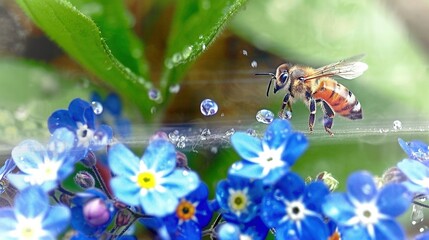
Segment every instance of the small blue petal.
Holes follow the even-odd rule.
[[[119,177],[115,177],[110,181],[110,185],[115,196],[116,196],[123,202],[132,206],[138,206],[139,202],[140,194],[140,189],[135,182],[132,182],[129,178],[118,176]]]
[[[176,151],[173,145],[169,141],[162,139],[156,139],[150,143],[145,152],[142,158],[145,163],[149,169],[153,169],[157,172],[163,171],[167,174],[171,172],[176,166]]]
[[[275,119],[268,127],[266,131],[263,139],[272,149],[276,149],[283,145],[285,142],[289,137],[292,132],[291,126],[289,122],[287,120]]]
[[[409,193],[406,188],[400,184],[388,184],[381,189],[376,203],[378,207],[380,212],[384,214],[392,217],[396,217],[404,213],[409,207],[411,203],[412,198],[412,194]]]
[[[349,201],[346,194],[342,193],[332,193],[325,197],[325,200],[322,206],[323,212],[330,218],[339,224],[348,222],[351,218],[355,216],[355,209],[354,207]]]
[[[374,182],[372,175],[370,173],[363,171],[359,171],[361,172],[356,172],[351,174],[348,178],[347,183],[347,189],[350,197],[357,200],[359,202],[368,202],[372,200],[375,196],[377,193],[377,188]]]
[[[163,217],[174,212],[179,202],[177,197],[172,193],[168,191],[162,193],[157,191],[151,191],[144,197],[140,199],[140,204],[143,208],[146,214],[152,215],[156,217]]]
[[[95,128],[94,121],[95,115],[93,111],[92,106],[87,102],[81,99],[77,98],[70,102],[68,109],[69,114],[71,117],[75,122],[79,122],[88,126],[88,128],[93,129]]]
[[[13,159],[10,158],[6,160],[4,164],[0,169],[0,180],[2,180],[2,179],[16,168],[16,165]]]
[[[198,176],[195,172],[187,170],[176,169],[169,175],[162,179],[162,185],[167,188],[169,192],[173,193],[175,196],[179,198],[184,196],[188,194],[199,186],[200,181]]]
[[[375,225],[375,239],[405,239],[405,233],[401,225],[395,221],[390,219],[381,219],[378,224]]]
[[[69,223],[71,215],[70,209],[64,206],[55,206],[51,207],[46,217],[42,223],[43,229],[44,229],[50,232],[53,236],[57,236],[58,235],[65,229],[66,229]]]
[[[22,174],[18,174],[10,173],[7,177],[9,182],[16,188],[19,190],[22,190],[26,188],[31,185],[29,183],[25,181],[26,175]]]
[[[70,131],[74,131],[77,129],[77,125],[75,121],[71,118],[69,112],[66,110],[56,110],[48,119],[48,127],[50,132],[53,133],[56,129],[66,127],[64,128],[68,128]]]
[[[40,215],[43,216],[49,210],[48,197],[41,188],[37,187],[30,187],[21,191],[15,199],[15,209],[21,214],[29,218],[33,218]]]
[[[366,228],[363,227],[359,225],[354,225],[350,227],[339,227],[339,231],[341,236],[341,239],[354,240],[370,240],[372,239],[369,235]]]
[[[289,172],[280,179],[277,183],[275,187],[276,188],[280,189],[287,198],[287,199],[291,200],[295,200],[301,197],[301,196],[304,192],[305,186],[306,188],[305,183],[303,179],[297,174],[292,172]]]
[[[231,136],[231,143],[232,145],[240,156],[241,157],[246,160],[251,159],[258,157],[260,152],[262,152],[262,146],[261,142],[262,141],[257,138],[251,136],[246,133],[240,132],[238,132]]]
[[[261,165],[250,162],[246,160],[242,160],[235,163],[229,168],[228,174],[235,175],[242,177],[253,179],[259,179],[263,178],[262,171],[263,173],[263,168]]]
[[[397,166],[407,177],[411,182],[419,182],[421,181],[429,178],[429,168],[420,162],[415,160],[405,159],[403,160],[397,164]]]
[[[327,226],[322,219],[318,217],[308,216],[302,221],[302,229],[300,233],[300,239],[307,239],[318,240],[316,239],[325,240],[329,238]]]
[[[239,227],[234,224],[228,223],[222,223],[217,229],[217,238],[221,240],[240,240],[240,231]]]
[[[201,239],[201,231],[200,227],[196,222],[192,221],[186,221],[178,227],[177,230],[174,235],[173,239],[180,240],[197,239]]]
[[[106,98],[103,105],[106,110],[110,111],[111,114],[115,116],[119,116],[121,115],[122,105],[121,101],[118,95],[114,93],[110,93]],[[101,102],[100,100],[99,102]]]
[[[32,140],[25,140],[13,149],[11,154],[14,161],[17,166],[22,172],[27,173],[32,170],[37,168],[39,164],[43,163],[44,158],[47,154],[45,149],[43,145],[36,141]]]
[[[108,161],[109,167],[115,175],[124,176],[133,176],[137,174],[139,170],[139,160],[137,156],[126,147],[122,144],[115,144],[109,149],[108,154]]]
[[[16,229],[17,221],[15,214],[15,211],[11,208],[0,208],[0,232],[3,233],[4,233],[15,230]]]
[[[289,166],[292,166],[296,161],[306,150],[308,146],[308,141],[304,134],[298,133],[294,133],[292,134],[291,134],[287,141],[286,147],[283,152],[282,155],[282,159],[288,162]]]
[[[286,209],[286,204],[281,201],[279,201],[280,194],[278,192],[274,191],[275,192],[270,192],[264,197],[262,201],[261,212],[261,217],[264,222],[267,226],[271,228],[275,228],[284,223],[279,222],[286,214],[287,216]]]

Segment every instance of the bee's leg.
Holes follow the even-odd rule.
[[[290,97],[290,93],[287,93],[284,97],[282,105],[281,110],[279,113],[279,117],[283,119],[290,119],[292,117],[290,113],[292,112],[292,110],[291,105],[289,101]],[[290,111],[289,115],[287,112],[285,115],[284,111],[286,106],[287,106],[286,110]]]
[[[331,129],[333,125],[333,119],[335,114],[331,107],[324,101],[322,101],[322,106],[324,113],[324,127],[327,133],[333,136],[334,134],[331,130]]]
[[[310,113],[309,118],[309,131],[312,132],[313,130],[314,125],[315,121],[316,107],[316,102],[314,98],[310,97],[308,98],[309,104],[309,109]]]

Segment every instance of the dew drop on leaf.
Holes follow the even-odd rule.
[[[176,84],[169,87],[169,92],[172,93],[178,93],[180,90],[180,85],[178,84]]]
[[[402,129],[402,125],[401,121],[397,120],[396,119],[393,123],[393,129],[396,130],[401,130]]]
[[[211,116],[216,114],[218,110],[218,106],[217,103],[210,99],[206,99],[202,101],[200,105],[200,109],[201,113],[205,116]]]
[[[274,115],[272,111],[265,109],[261,109],[263,110],[258,111],[256,115],[256,119],[257,121],[262,123],[267,124],[271,123],[274,119]]]
[[[249,55],[247,54],[249,53],[245,50],[242,50],[242,54],[245,56]]]
[[[150,99],[156,101],[160,99],[160,91],[154,88],[153,88],[148,91],[148,95]]]
[[[257,68],[258,64],[254,59],[251,63],[251,67],[253,68]]]

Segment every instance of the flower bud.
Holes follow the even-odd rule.
[[[83,214],[85,219],[87,223],[95,227],[97,227],[106,224],[110,219],[110,212],[104,201],[98,198],[89,201],[84,205],[83,210]]]
[[[385,171],[381,178],[381,181],[383,185],[389,183],[399,183],[403,182],[407,180],[407,177],[402,173],[400,169],[395,166],[390,168]]]
[[[92,151],[89,151],[85,157],[81,160],[82,164],[89,168],[93,167],[96,164],[97,160],[96,156],[95,155]]]
[[[116,226],[119,227],[127,225],[130,221],[131,217],[131,213],[126,209],[122,209],[117,213],[116,218]]]
[[[94,178],[89,172],[85,171],[80,171],[75,175],[74,179],[75,183],[79,186],[84,189],[90,188],[95,186],[95,182]]]
[[[176,167],[178,168],[182,168],[189,169],[188,164],[187,156],[183,153],[179,151],[176,151]]]
[[[70,206],[71,204],[71,196],[67,194],[64,194],[62,193],[59,198],[59,201],[63,204],[67,206]]]

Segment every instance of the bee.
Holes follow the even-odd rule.
[[[285,63],[278,66],[275,73],[259,73],[255,75],[269,75],[271,76],[266,93],[268,97],[273,79],[275,81],[274,90],[274,94],[280,90],[285,88],[286,93],[278,116],[285,119],[290,119],[292,116],[292,103],[297,100],[301,100],[306,104],[309,109],[309,131],[312,132],[314,127],[316,111],[316,104],[319,103],[324,113],[324,128],[328,134],[333,135],[332,129],[335,114],[354,120],[363,118],[361,105],[354,94],[344,86],[331,77],[338,76],[345,79],[353,79],[360,76],[368,69],[368,65],[360,61],[364,55],[359,55],[315,69],[310,67],[296,65]]]

